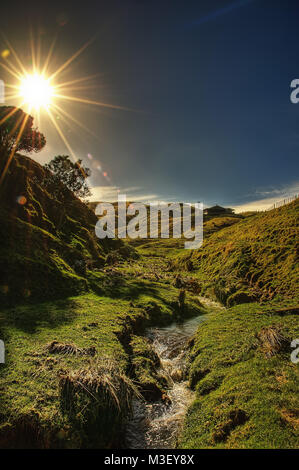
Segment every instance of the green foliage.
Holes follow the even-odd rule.
[[[43,183],[48,192],[53,195],[57,200],[66,201],[70,199],[70,192],[74,194],[76,197],[83,198],[90,196],[90,190],[87,184],[86,180],[91,174],[90,169],[82,165],[82,160],[75,161],[75,163],[71,161],[69,157],[64,155],[60,155],[53,158],[45,167],[49,172],[46,173],[44,178]]]
[[[33,122],[34,118],[18,108],[11,106],[0,106],[0,154],[7,155],[13,150],[16,152],[22,150],[29,152],[38,152],[45,146],[46,142],[45,136],[35,128],[33,128]]]
[[[17,154],[12,161],[6,178],[2,187],[1,223],[0,230],[0,267],[1,271],[0,286],[0,298],[3,303],[29,301],[58,297],[86,292],[89,288],[88,277],[91,270],[97,269],[104,265],[107,253],[121,244],[121,242],[112,240],[100,240],[95,236],[94,229],[97,219],[94,213],[82,202],[71,193],[67,206],[67,214],[65,210],[65,204],[52,196],[40,182],[48,171],[40,165],[27,157]],[[18,203],[19,196],[23,196],[24,204]]]

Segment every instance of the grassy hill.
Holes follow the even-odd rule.
[[[175,260],[174,265],[181,269],[182,276],[188,262],[192,262],[192,274],[199,284],[199,290],[206,295],[215,297],[228,307],[207,317],[207,321],[200,326],[195,336],[190,353],[190,386],[195,390],[196,398],[187,415],[180,443],[182,448],[297,448],[299,441],[299,410],[298,391],[299,367],[291,361],[291,341],[299,337],[298,260],[298,200],[286,206],[254,216],[211,234],[206,238],[203,248],[187,256],[182,255]]]
[[[1,276],[0,338],[5,341],[6,363],[0,367],[0,447],[71,448],[85,447],[110,448],[123,444],[123,430],[132,397],[142,395],[147,401],[165,398],[165,377],[160,375],[158,360],[150,344],[143,336],[146,326],[166,324],[185,317],[207,313],[190,346],[189,382],[196,398],[188,412],[179,442],[180,448],[218,447],[296,447],[298,442],[298,366],[290,361],[290,340],[299,337],[297,239],[298,201],[276,210],[247,217],[218,217],[204,221],[204,247],[193,252],[183,249],[183,240],[172,239],[136,240],[128,244],[114,240],[98,240],[93,233],[97,218],[88,207],[73,196],[66,207],[46,192],[41,183],[44,170],[39,164],[19,154],[13,161],[1,192],[0,262]],[[199,294],[220,299],[227,308],[211,313],[200,303]],[[183,310],[179,301],[182,288],[187,290]]]
[[[1,277],[0,282],[0,296],[2,302],[43,298],[55,298],[69,294],[77,294],[88,290],[87,268],[95,268],[103,266],[108,252],[119,247],[122,243],[107,239],[102,241],[96,238],[94,231],[97,218],[91,210],[70,192],[67,205],[57,200],[43,188],[42,181],[47,170],[30,158],[20,155],[16,155],[12,162],[1,189],[0,266]]]
[[[141,264],[136,275],[137,260],[135,249],[118,240],[98,240],[93,233],[97,219],[93,212],[77,198],[71,197],[66,208],[42,187],[44,169],[39,164],[24,156],[16,155],[1,191],[2,196],[0,238],[1,242],[0,257],[1,281],[0,338],[4,340],[6,352],[6,362],[0,366],[0,448],[96,447],[103,448],[119,445],[123,438],[122,431],[131,397],[141,393],[149,398],[161,398],[164,392],[163,378],[157,373],[156,359],[149,345],[141,336],[146,325],[171,323],[180,313],[178,289],[153,272],[154,262],[147,269]],[[188,316],[202,313],[204,309],[193,294],[186,294],[184,314]]]
[[[291,341],[299,336],[298,303],[286,303],[282,309],[282,304],[272,301],[262,305],[258,303],[240,305],[209,315],[206,322],[202,323],[195,336],[193,346],[190,352],[190,385],[195,391],[195,399],[187,414],[179,446],[183,448],[244,448],[248,449],[275,448],[298,448],[299,440],[299,403],[298,394],[299,366],[291,362]]]
[[[240,303],[277,298],[292,298],[298,294],[298,278],[299,274],[298,261],[298,231],[299,201],[297,200],[292,203],[280,208],[243,219],[228,227],[222,227],[214,233],[211,229],[206,231],[207,236],[204,241],[202,249],[189,253],[184,253],[178,257],[174,265],[183,269],[187,262],[192,263],[193,269],[192,275],[197,279],[201,287],[202,294],[214,296],[223,303],[229,306]],[[218,219],[212,219],[207,224],[216,224]]]

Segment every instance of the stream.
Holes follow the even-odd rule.
[[[188,341],[195,333],[199,324],[205,320],[205,315],[200,315],[181,323],[174,323],[167,327],[159,328],[152,328],[148,330],[146,335],[152,342],[152,346],[160,358],[161,364],[160,373],[167,377],[169,385],[167,394],[171,401],[168,405],[161,401],[153,402],[147,402],[137,399],[134,400],[132,406],[132,416],[127,425],[126,430],[126,447],[130,449],[167,449],[174,448],[188,407],[192,401],[194,393],[188,388],[186,356],[187,355]],[[204,298],[204,303],[209,307],[219,306],[219,305]]]

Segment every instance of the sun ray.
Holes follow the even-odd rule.
[[[12,160],[15,154],[16,150],[16,148],[20,140],[24,130],[24,128],[29,117],[27,114],[23,119],[23,121],[17,136],[16,141],[13,148],[12,149],[9,156],[2,173],[0,177],[0,187],[2,183]]]
[[[83,85],[81,86],[73,86],[75,87],[70,86],[68,87],[62,88],[58,91],[61,93],[70,92],[88,90],[94,90],[94,86],[92,85]],[[55,85],[55,90],[57,89]]]
[[[20,67],[23,74],[26,74],[27,72],[15,50],[10,43],[3,33],[2,34],[2,35],[9,49],[12,53],[15,58],[16,61]]]
[[[129,111],[133,111],[137,112],[134,109],[120,106],[106,103],[87,99],[65,95],[54,93],[53,96],[59,98],[61,98],[67,100],[81,103],[86,104],[90,104],[109,108],[122,110]]]
[[[10,131],[8,135],[11,136],[14,134],[20,125],[22,120],[24,120],[24,116],[22,115],[21,115],[15,124]]]
[[[77,158],[75,153],[69,143],[67,139],[63,133],[59,126],[55,120],[52,114],[50,109],[48,107],[47,111],[50,118],[52,122],[63,141],[70,153],[75,163],[78,161],[78,158]],[[79,165],[80,170],[82,173],[85,178],[86,176],[86,175],[82,167],[80,166]]]
[[[52,104],[52,107],[62,114],[67,118],[74,122],[76,124],[84,130],[94,137],[99,140],[98,136],[94,133],[86,126],[79,121],[66,111],[63,109],[56,103],[57,104]]]
[[[83,77],[59,84],[56,85],[55,88],[58,89],[62,88],[67,87],[70,85],[71,85],[82,82],[83,81],[87,81],[93,78],[99,77],[100,74],[94,74],[89,76]]]
[[[19,86],[7,83],[5,83],[5,87],[7,88],[11,88],[17,90],[19,89]]]
[[[18,93],[14,94],[8,94],[4,95],[6,96],[6,99],[12,100],[16,99],[20,97],[20,94]]]
[[[18,111],[18,107],[13,108],[6,116],[4,116],[0,121],[0,125],[1,125],[14,114]],[[24,104],[22,103],[21,102],[20,107]]]
[[[53,40],[48,52],[48,54],[45,61],[42,71],[42,75],[45,75],[47,71],[52,55],[57,39],[57,35],[56,35]]]
[[[13,76],[18,80],[21,80],[22,79],[22,75],[14,72],[14,71],[10,69],[7,65],[2,62],[1,61],[0,65],[6,70]]]
[[[44,63],[40,64],[42,46],[40,36],[36,42],[31,28],[29,44],[32,60],[30,67],[27,71],[16,52],[5,37],[5,40],[13,56],[13,64],[5,58],[5,63],[0,63],[5,70],[17,80],[18,84],[6,84],[10,91],[6,96],[9,100],[18,99],[18,104],[9,111],[0,121],[0,125],[12,116],[17,110],[26,105],[26,113],[33,112],[33,116],[39,126],[42,110],[56,130],[58,135],[64,144],[73,160],[78,163],[78,159],[64,131],[62,124],[66,123],[69,129],[76,129],[73,123],[98,140],[100,138],[94,133],[62,105],[72,102],[126,111],[142,112],[131,108],[112,104],[90,99],[86,97],[76,96],[72,93],[94,88],[93,82],[87,82],[102,75],[98,73],[76,78],[59,83],[55,80],[64,70],[69,68],[75,59],[94,41],[95,36],[87,42],[61,65],[49,76],[47,72],[51,66],[51,61],[56,42],[57,36],[53,40],[47,53]],[[14,149],[21,138],[29,113],[27,119],[21,123],[21,117],[16,124],[11,132],[17,132],[20,125],[21,126]],[[9,156],[5,171],[2,175],[0,183],[2,182],[14,154],[13,150]],[[54,113],[62,120],[60,126]],[[78,164],[80,170],[85,176],[83,168]],[[107,179],[107,175],[103,173]]]
[[[12,71],[14,71],[18,76],[22,76],[21,75],[17,67],[7,58],[5,58],[5,61],[7,65],[7,67],[10,67]]]
[[[34,43],[32,27],[30,27],[30,43],[31,55],[32,65],[33,73],[36,73],[36,60],[35,47]]]
[[[51,76],[47,78],[44,73],[48,68],[56,40],[56,36],[52,42],[41,73],[37,70],[37,63],[40,47],[40,39],[35,47],[32,28],[30,31],[30,43],[32,58],[33,76],[28,73],[20,60],[16,52],[6,38],[5,39],[13,54],[15,59],[23,72],[23,76],[19,74],[16,67],[12,68],[5,64],[1,63],[2,66],[20,82],[19,86],[10,85],[10,87],[18,90],[20,97],[26,98],[23,101],[30,103],[31,107],[36,107],[36,111],[42,106],[50,106],[50,100],[45,100],[45,94],[52,98],[57,98],[62,100],[103,107],[128,111],[138,111],[127,107],[121,106],[71,95],[72,92],[80,90],[89,90],[93,85],[71,86],[76,84],[83,83],[100,74],[96,74],[71,80],[58,84],[49,83],[66,68],[94,41],[95,36],[88,41],[58,68]],[[13,99],[17,98],[17,94],[10,94],[8,99]],[[35,97],[38,90],[39,96]],[[76,120],[72,120],[78,124]]]
[[[37,44],[36,61],[37,71],[40,70],[41,54],[41,42],[40,29],[39,32],[38,37]]]
[[[51,108],[54,113],[54,110],[57,115],[57,118],[61,119],[68,127],[71,127],[71,125],[68,121],[67,119],[63,114],[57,105],[54,105],[52,104]]]
[[[77,161],[77,158],[73,150],[63,132],[60,128],[52,114],[51,110],[48,108],[47,107],[47,112],[52,122],[56,129],[63,141],[66,146],[71,154],[72,158],[73,156],[74,161]]]
[[[96,38],[94,37],[87,42],[76,52],[59,67],[50,77],[49,80],[51,80],[61,73],[64,69],[70,65],[94,40]]]

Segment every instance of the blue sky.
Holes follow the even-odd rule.
[[[0,24],[26,62],[29,24],[40,26],[46,47],[59,27],[59,34],[53,61],[57,65],[96,33],[94,41],[65,74],[65,78],[99,73],[91,82],[92,88],[80,92],[86,97],[126,107],[133,111],[115,110],[74,103],[68,105],[68,112],[90,129],[94,136],[61,123],[75,153],[93,168],[91,183],[95,189],[94,198],[115,197],[117,189],[134,199],[159,200],[202,201],[207,205],[218,204],[236,207],[262,207],[298,191],[299,106],[290,102],[290,82],[299,76],[298,53],[299,8],[296,0],[186,1],[127,0],[106,2],[85,0],[84,7],[62,0],[40,8],[40,3],[26,2],[26,9],[21,2],[19,9],[6,6],[6,15],[1,15]],[[48,144],[45,150],[34,158],[43,162],[58,154],[68,154],[67,149],[47,120],[43,119],[40,126],[47,136]],[[99,165],[107,172],[109,181],[96,169]],[[57,27],[57,19],[61,16],[67,20]]]

